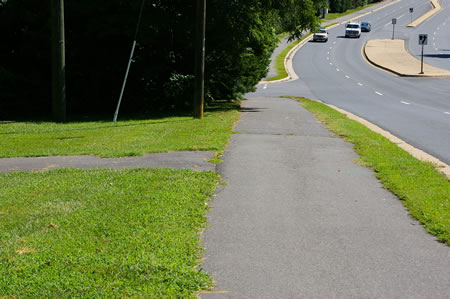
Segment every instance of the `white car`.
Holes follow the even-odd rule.
[[[353,37],[360,38],[361,32],[361,25],[358,23],[354,22],[350,22],[345,25],[345,37]]]
[[[328,40],[328,34],[326,30],[327,29],[321,28],[320,27],[319,31],[314,33],[313,36],[313,40],[314,42],[319,41],[327,42]]]

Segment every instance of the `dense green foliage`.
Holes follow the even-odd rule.
[[[185,170],[154,169],[112,170],[85,170],[65,169],[34,173],[12,173],[0,175],[0,296],[6,298],[195,298],[194,293],[211,285],[211,278],[197,267],[200,263],[202,249],[199,232],[204,228],[206,220],[207,202],[215,190],[218,179],[216,173]]]
[[[284,29],[297,34],[304,29],[317,25],[316,9],[321,5],[311,0],[285,0],[281,1],[261,0],[237,1],[207,0],[206,70],[206,99],[208,104],[217,99],[239,98],[241,94],[253,90],[255,85],[267,72],[270,55],[277,43],[276,33]],[[134,36],[141,0],[112,0],[104,2],[80,0],[65,2],[65,9],[67,100],[69,114],[104,113],[113,114],[119,95]],[[193,90],[195,1],[172,0],[168,1],[146,0],[142,20],[137,39],[137,45],[124,97],[122,111],[139,112],[190,108]],[[16,0],[2,0],[0,7],[0,27],[4,28],[0,48],[0,117],[4,119],[15,113],[20,115],[50,113],[51,74],[50,1]]]
[[[352,9],[363,6],[368,4],[383,1],[381,0],[329,0],[329,6],[330,12],[337,13],[341,13],[346,11],[347,10]]]

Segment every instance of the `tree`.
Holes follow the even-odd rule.
[[[288,30],[295,36],[300,36],[303,31],[319,24],[315,13],[319,3],[311,0],[208,0],[206,33],[205,104],[224,99],[239,99],[244,93],[254,90],[255,86],[267,73],[270,56],[277,43],[276,34],[280,28]],[[115,110],[129,56],[129,48],[133,41],[141,0],[111,0],[104,2],[80,0],[65,2],[67,105],[68,115],[106,113],[111,116]],[[151,112],[181,110],[191,111],[194,80],[194,35],[195,1],[175,0],[146,0],[134,57],[121,107],[121,113],[134,112]],[[0,96],[7,101],[0,102],[0,113],[7,111],[9,116],[13,110],[22,115],[27,108],[30,113],[51,112],[50,45],[49,3],[30,0],[12,0],[0,7],[0,26],[7,29],[0,45]]]

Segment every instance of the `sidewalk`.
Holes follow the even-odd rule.
[[[212,201],[208,227],[204,235],[206,253],[203,268],[217,280],[216,289],[199,295],[204,298],[449,298],[450,248],[438,242],[417,222],[411,219],[400,201],[383,187],[370,170],[353,162],[357,157],[351,145],[334,136],[298,103],[290,99],[266,97],[255,97],[244,102],[242,117],[236,128],[229,146],[218,169],[226,184]]]
[[[38,171],[59,168],[75,168],[86,169],[105,168],[112,169],[135,168],[161,168],[188,169],[200,171],[215,171],[215,164],[207,162],[213,158],[214,152],[206,151],[190,151],[188,152],[180,152],[158,153],[148,154],[144,156],[115,158],[101,158],[86,155],[82,156],[58,156],[40,157],[18,158],[4,158],[0,159],[0,173],[19,171]]]

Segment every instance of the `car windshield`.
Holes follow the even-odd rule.
[[[364,22],[360,24],[362,25],[360,26],[366,26],[370,25],[366,22]]]
[[[349,24],[348,23],[347,28],[359,28],[359,25],[355,24]]]
[[[324,29],[320,29],[319,32],[322,33],[326,33],[326,30]]]

